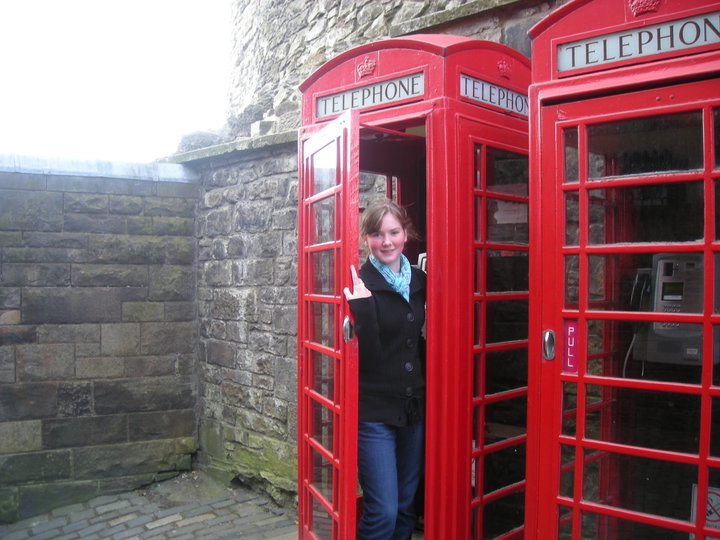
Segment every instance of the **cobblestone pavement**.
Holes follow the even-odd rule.
[[[241,487],[221,487],[200,475],[188,473],[144,489],[122,494],[98,497],[87,502],[60,508],[48,513],[7,525],[0,525],[0,539],[5,540],[72,540],[76,539],[147,540],[235,540],[297,540],[296,510],[278,507],[266,497]]]

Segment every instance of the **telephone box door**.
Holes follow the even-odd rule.
[[[351,340],[349,315],[342,291],[350,283],[349,266],[357,263],[358,216],[358,112],[350,111],[307,138],[302,134],[299,148],[298,269],[298,471],[300,538],[331,540],[354,538],[357,500],[356,491],[357,367],[357,340]]]
[[[720,117],[719,79],[713,79],[545,106],[541,108],[542,157],[534,207],[539,211],[542,245],[534,250],[536,305],[540,313],[535,354],[540,358],[538,404],[533,421],[541,444],[532,464],[534,485],[538,485],[536,514],[538,538],[715,538],[720,536],[720,434],[719,269]]]

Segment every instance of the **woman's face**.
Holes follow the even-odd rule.
[[[368,248],[374,257],[380,262],[386,265],[396,272],[400,271],[400,255],[402,254],[407,237],[407,232],[395,216],[390,213],[386,213],[382,220],[380,230],[367,235],[365,241]]]

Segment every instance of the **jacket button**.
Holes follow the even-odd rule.
[[[415,320],[414,315],[412,312],[408,312],[410,313],[407,313],[406,317],[409,322],[413,322]]]
[[[411,397],[413,395],[413,391],[412,387],[406,387],[406,388],[405,392],[407,397]]]
[[[405,366],[405,370],[409,372],[412,372],[414,368],[413,364],[410,362],[406,362],[404,368]]]
[[[409,338],[408,338],[406,342],[406,344],[408,348],[412,348],[413,346],[413,340]]]

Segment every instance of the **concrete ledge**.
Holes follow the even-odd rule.
[[[471,16],[503,6],[519,2],[521,0],[475,0],[457,7],[415,18],[393,26],[390,29],[390,37],[396,37],[427,30],[436,27],[467,17]]]
[[[175,154],[163,159],[168,163],[191,163],[218,158],[227,157],[232,154],[252,151],[297,142],[298,138],[297,129],[283,132],[256,137],[245,138],[221,144],[198,149],[182,153]]]
[[[198,175],[190,169],[178,163],[130,163],[103,161],[88,161],[59,158],[47,158],[8,154],[0,154],[0,172],[82,177],[109,178],[163,182],[198,183]]]

